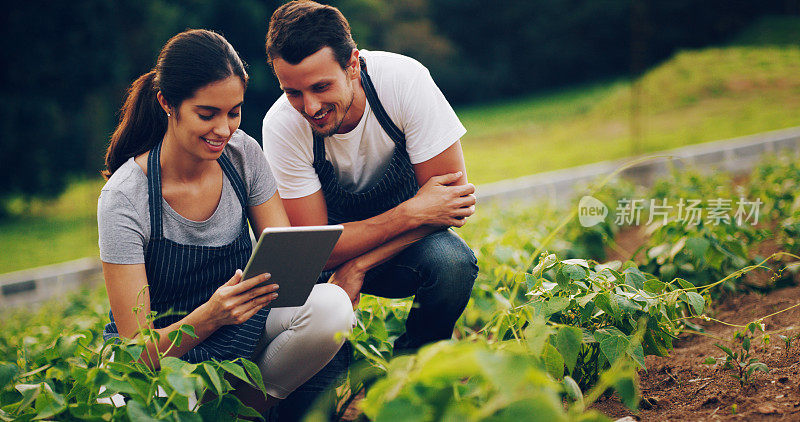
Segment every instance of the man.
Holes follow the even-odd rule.
[[[263,145],[278,182],[279,190],[292,225],[343,224],[345,228],[321,277],[343,287],[356,307],[362,292],[395,299],[414,295],[414,303],[406,323],[406,331],[395,343],[395,351],[412,350],[430,342],[451,338],[454,325],[467,304],[478,269],[471,249],[447,227],[460,227],[475,210],[474,186],[468,183],[459,139],[466,131],[425,67],[409,57],[383,52],[358,50],[351,36],[349,25],[338,9],[309,1],[288,3],[276,10],[271,19],[266,44],[268,59],[284,93],[270,109],[263,120]]]

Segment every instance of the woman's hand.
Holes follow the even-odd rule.
[[[242,324],[277,297],[278,284],[260,285],[270,278],[270,274],[266,273],[241,281],[243,271],[237,270],[233,277],[227,282],[218,288],[209,300],[204,304],[212,322],[218,327],[225,325]]]
[[[348,295],[351,301],[354,310],[357,308],[360,301],[360,292],[363,284],[366,271],[362,270],[359,266],[355,264],[355,260],[351,260],[340,266],[331,276],[328,282],[340,286]]]

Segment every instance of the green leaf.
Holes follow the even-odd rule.
[[[198,338],[198,335],[196,334],[193,326],[188,324],[182,324],[179,330],[193,338]]]
[[[555,347],[550,344],[546,344],[544,350],[542,357],[547,372],[557,379],[561,379],[564,375],[564,360],[562,356]]]
[[[227,372],[240,379],[246,382],[252,386],[255,386],[246,374],[244,369],[240,366],[230,361],[223,361],[219,363],[223,369]]]
[[[748,375],[757,370],[765,372],[769,372],[769,369],[766,364],[759,362],[749,365],[748,370]]]
[[[695,292],[686,292],[687,301],[691,306],[695,312],[696,315],[699,315],[703,313],[705,304],[705,299],[699,294]]]
[[[182,332],[179,330],[175,330],[177,331],[172,331],[168,333],[168,337],[169,341],[175,345],[175,347],[179,347],[181,343],[182,339]]]
[[[622,379],[621,379],[615,383],[615,388],[622,402],[630,409],[635,410],[638,406],[639,398],[638,389],[633,379],[627,377]]]
[[[216,369],[208,362],[202,362],[202,367],[211,382],[211,386],[214,392],[217,396],[221,396],[223,394],[221,381]]]
[[[748,336],[743,337],[742,346],[745,351],[749,351],[750,349],[751,344],[750,337]]]
[[[546,343],[553,331],[551,327],[546,324],[544,318],[537,316],[531,321],[529,326],[525,330],[525,335],[530,351],[536,356],[541,356],[543,352]]]
[[[632,267],[624,270],[625,284],[632,287],[638,290],[644,288],[644,284],[646,280],[644,276],[638,268]]]
[[[549,299],[547,303],[547,307],[546,316],[552,315],[565,309],[569,306],[571,299],[567,297],[563,297],[557,296],[558,297],[553,297]]]
[[[246,359],[240,359],[243,365],[248,374],[264,394],[266,399],[267,394],[265,385],[263,379],[263,377],[258,366],[254,363]]]
[[[713,358],[709,357],[704,360],[704,364],[716,364],[717,362],[715,358]]]
[[[580,265],[574,264],[564,264],[561,269],[566,277],[572,280],[580,280],[585,278],[588,274],[587,269]]]
[[[425,421],[433,419],[433,411],[430,407],[416,401],[412,401],[406,397],[402,396],[387,402],[380,408],[380,411],[375,419],[376,422],[389,421],[402,421],[406,422]]]
[[[39,394],[34,407],[37,414],[34,420],[48,419],[63,412],[66,408],[66,404],[61,396],[51,391],[46,390]]]
[[[19,371],[18,367],[12,363],[0,362],[0,391],[2,391],[14,378]]]
[[[41,383],[39,384],[19,384],[15,386],[15,389],[20,392],[22,396],[22,400],[17,404],[16,413],[20,413],[21,411],[25,409],[33,403],[40,393],[41,389]]]
[[[595,332],[594,336],[599,342],[601,351],[608,361],[612,364],[620,357],[625,355],[630,346],[630,342],[626,336],[617,334],[612,332],[608,329],[600,329]]]
[[[644,358],[644,353],[643,348],[641,344],[637,344],[627,350],[627,355],[634,359],[634,360],[642,369],[646,369]]]
[[[194,384],[195,375],[188,375],[181,372],[171,372],[166,375],[166,379],[168,383],[175,391],[184,396],[187,397],[191,396],[194,392],[195,382]]]
[[[686,240],[686,247],[690,252],[695,259],[699,259],[703,258],[706,252],[710,246],[710,242],[702,237],[691,237]]]
[[[201,416],[197,413],[190,411],[182,411],[180,412],[176,412],[175,415],[178,422],[202,422],[203,420]]]
[[[131,421],[152,422],[158,421],[160,419],[153,418],[148,408],[143,404],[135,400],[128,400],[125,407],[126,407],[127,415]]]
[[[574,379],[569,376],[565,376],[563,382],[565,390],[570,397],[582,405],[583,401],[583,396],[582,392],[577,383]]]
[[[160,359],[160,365],[162,369],[170,369],[177,372],[183,372],[189,363],[180,359],[171,356],[167,356]]]
[[[654,279],[647,279],[644,283],[644,290],[648,292],[655,293],[661,293],[664,291],[666,284],[658,280]]]
[[[720,349],[728,355],[728,356],[733,357],[734,355],[733,351],[729,348],[725,346],[716,343],[713,345]]]
[[[576,364],[582,341],[582,333],[579,328],[570,326],[564,326],[559,329],[555,339],[556,347],[562,356],[570,374],[572,373]]]

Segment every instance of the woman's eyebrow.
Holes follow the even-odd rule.
[[[211,111],[220,111],[220,108],[212,106],[204,105],[197,105],[194,107],[198,108]],[[231,108],[236,108],[241,106],[243,105],[243,101],[242,101]]]

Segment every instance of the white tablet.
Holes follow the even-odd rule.
[[[242,281],[262,273],[270,273],[271,277],[265,284],[279,284],[278,297],[269,304],[271,308],[300,306],[304,305],[311,291],[343,230],[341,225],[320,226],[278,227],[264,229],[244,271]]]

